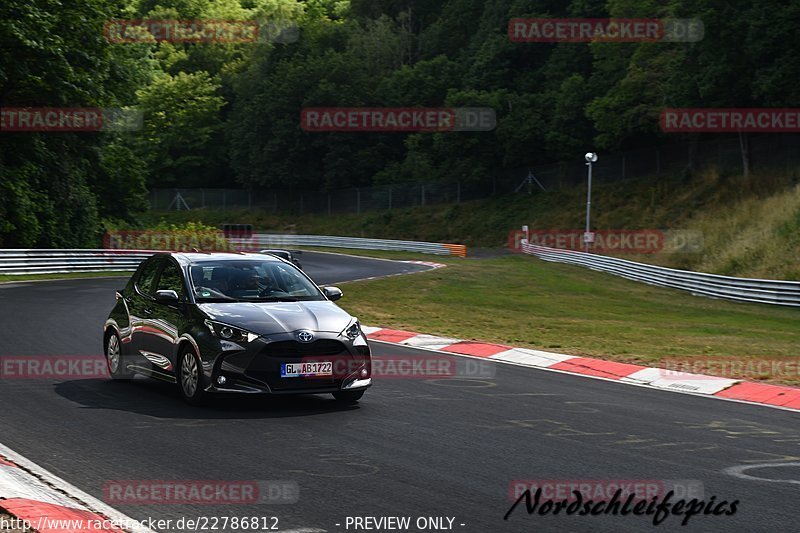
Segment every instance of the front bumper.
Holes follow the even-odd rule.
[[[354,341],[336,334],[315,332],[315,341],[307,344],[299,343],[292,332],[260,337],[244,345],[209,337],[208,344],[200,351],[210,353],[209,357],[201,357],[208,384],[206,391],[212,393],[257,394],[273,394],[277,395],[333,393],[348,390],[363,390],[371,386],[371,359],[369,347],[363,335]],[[287,363],[332,361],[333,376],[282,378],[280,374],[281,365]]]

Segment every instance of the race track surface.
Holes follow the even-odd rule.
[[[280,530],[344,531],[347,516],[454,516],[453,530],[474,533],[540,531],[795,531],[800,474],[800,414],[489,362],[495,376],[483,379],[378,379],[358,406],[342,407],[327,396],[284,398],[227,398],[201,408],[184,405],[173,386],[141,378],[125,384],[106,380],[38,381],[0,380],[0,441],[85,491],[103,500],[103,486],[111,480],[292,480],[300,485],[300,500],[295,504],[266,506],[196,505],[113,505],[135,519],[228,516],[277,516]],[[123,281],[119,278],[60,281],[0,285],[0,356],[41,355],[89,355],[101,353],[101,326]],[[736,516],[696,516],[682,529],[679,517],[669,517],[655,529],[650,516],[528,516],[521,505],[506,522],[502,518],[511,505],[509,483],[519,479],[562,480],[700,480],[706,499],[740,501]],[[425,269],[421,266],[325,254],[305,253],[299,259],[319,284]],[[435,353],[373,343],[375,356],[437,357]],[[732,466],[794,463],[792,466],[746,469],[749,480],[723,472]],[[347,309],[347,296],[339,303]]]

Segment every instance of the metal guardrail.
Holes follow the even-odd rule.
[[[786,306],[800,307],[800,282],[731,277],[669,268],[635,262],[627,260],[576,251],[550,248],[522,242],[521,249],[523,253],[536,256],[543,260],[578,265],[648,284],[685,290],[697,295],[728,300],[763,303]]]
[[[0,249],[0,274],[7,275],[65,273],[76,272],[134,271],[141,262],[157,251],[140,250],[62,249]],[[255,251],[266,248],[284,248],[290,246],[301,246],[410,251],[432,254],[466,256],[466,247],[462,245],[405,241],[321,236],[257,234],[247,239],[232,238],[227,240],[240,251]]]
[[[74,249],[55,250],[41,249],[2,249],[0,253],[0,274],[14,275],[27,274],[40,274],[82,272],[124,271],[134,271],[142,261],[156,252],[139,250],[108,250]]]
[[[311,235],[254,234],[251,238],[228,238],[230,242],[239,249],[255,250],[266,248],[283,248],[295,246],[324,247],[375,250],[394,250],[416,252],[440,255],[452,255],[462,257],[466,256],[466,246],[455,244],[364,238]]]

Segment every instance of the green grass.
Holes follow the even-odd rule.
[[[686,292],[649,286],[574,266],[543,262],[528,256],[511,255],[492,258],[466,259],[393,251],[326,249],[315,250],[399,260],[427,260],[447,264],[447,268],[403,276],[341,284],[346,294],[340,304],[366,324],[510,345],[654,366],[665,357],[699,361],[730,358],[797,359],[800,345],[800,309],[757,304],[737,303],[692,296]],[[104,272],[43,275],[0,276],[0,281],[115,276],[129,276],[127,272]],[[773,377],[770,382],[800,385],[800,377]]]
[[[742,304],[696,297],[684,292],[641,284],[574,266],[547,263],[523,255],[472,261],[453,258],[441,259],[449,267],[419,274],[345,284],[346,295],[341,304],[366,324],[459,338],[499,343],[655,366],[665,357],[702,360],[734,357],[782,359],[797,358],[800,345],[800,310],[759,304]],[[775,381],[798,385],[800,380],[786,377]]]
[[[11,275],[0,275],[0,283],[7,282],[44,280],[65,279],[85,278],[108,277],[130,277],[131,272],[108,271],[106,272],[68,273],[48,274],[33,274]]]
[[[599,183],[593,190],[592,218],[595,229],[678,229],[699,231],[704,235],[705,247],[701,253],[665,253],[643,256],[623,255],[629,259],[679,268],[737,276],[800,280],[800,177],[798,173],[754,174],[747,178],[709,168],[691,177],[679,176],[641,179],[607,184]],[[163,221],[177,224],[196,220],[215,227],[225,223],[249,223],[259,230],[281,233],[316,234],[458,243],[473,247],[504,247],[510,231],[526,223],[533,229],[574,229],[584,227],[586,187],[513,195],[466,202],[459,205],[437,205],[359,214],[315,215],[276,214],[263,210],[216,211],[199,209],[165,213],[147,212],[139,222],[149,228]]]

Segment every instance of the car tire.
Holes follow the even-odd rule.
[[[208,397],[205,391],[205,380],[199,358],[192,348],[188,347],[181,351],[176,375],[178,388],[184,400],[188,403],[194,405],[202,405]]]
[[[358,391],[340,391],[332,394],[338,402],[346,404],[355,404],[361,399],[365,392],[365,390]]]
[[[128,370],[125,366],[122,354],[122,345],[118,334],[112,331],[108,336],[106,342],[106,348],[105,352],[108,371],[111,378],[116,381],[130,381],[133,377],[133,373]]]

